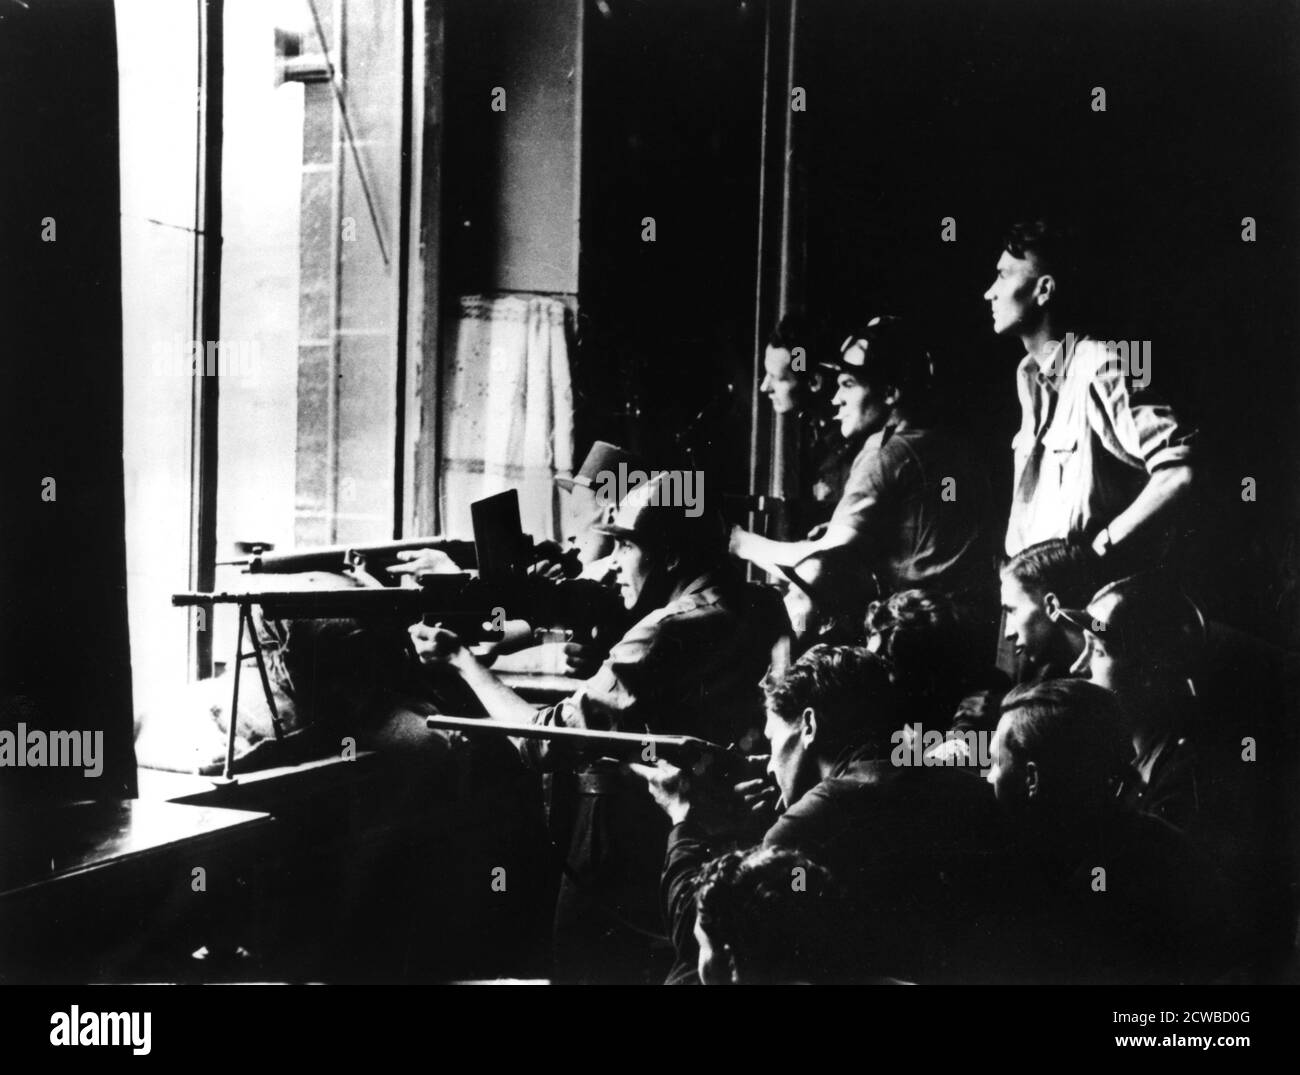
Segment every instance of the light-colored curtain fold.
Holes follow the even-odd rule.
[[[463,296],[443,382],[443,447],[440,480],[442,533],[467,536],[472,532],[470,506],[474,500],[511,488],[518,490],[524,530],[536,537],[560,538],[565,527],[555,477],[573,473],[573,397],[566,330],[567,308],[561,300],[542,296]]]

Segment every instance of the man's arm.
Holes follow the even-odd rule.
[[[851,527],[831,522],[817,539],[788,542],[776,541],[737,527],[731,532],[730,547],[731,553],[774,574],[781,574],[781,567],[793,567],[812,554],[853,545],[860,539],[859,532]]]
[[[1105,555],[1108,546],[1113,548],[1130,539],[1133,535],[1156,530],[1167,525],[1171,517],[1190,497],[1194,481],[1194,471],[1190,464],[1178,464],[1164,467],[1151,474],[1148,482],[1131,505],[1112,520],[1093,542],[1093,549],[1100,555]]]
[[[694,781],[680,769],[660,758],[653,766],[630,762],[626,769],[645,780],[651,796],[672,822],[660,885],[662,906],[677,957],[667,984],[682,984],[699,981],[695,970],[698,963],[699,951],[694,932],[696,920],[696,897],[699,871],[716,854],[719,843],[734,843],[723,835],[736,836],[735,815],[715,799],[704,793],[708,781]]]
[[[490,719],[529,723],[537,717],[534,707],[501,682],[489,669],[482,665],[454,633],[441,628],[415,624],[409,630],[417,655],[422,663],[428,665],[442,665],[454,671],[474,692],[487,711]]]
[[[416,653],[425,665],[441,665],[454,671],[474,692],[491,719],[514,722],[557,723],[572,727],[611,729],[646,727],[649,712],[658,710],[666,682],[671,682],[671,664],[676,652],[672,644],[665,644],[663,624],[642,620],[624,635],[588,682],[566,700],[540,711],[518,696],[475,658],[454,634],[443,629],[416,624],[409,629]],[[515,739],[526,762],[538,768],[547,766],[551,745],[540,741]]]
[[[694,935],[696,919],[696,896],[699,872],[713,855],[707,833],[688,816],[670,831],[660,887],[665,919],[676,956],[673,968],[668,977],[668,984],[685,984],[698,981],[699,948]]]
[[[1136,537],[1169,525],[1172,516],[1190,497],[1194,483],[1193,456],[1196,432],[1183,424],[1172,407],[1151,397],[1144,382],[1132,381],[1123,362],[1117,361],[1105,348],[1094,345],[1083,356],[1091,363],[1088,420],[1107,451],[1129,465],[1146,469],[1149,480],[1137,497],[1094,538],[1093,548],[1099,555]]]

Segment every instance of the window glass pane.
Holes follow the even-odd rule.
[[[197,5],[167,0],[118,0],[122,184],[125,435],[129,603],[137,713],[165,715],[192,674],[189,629],[202,614],[172,609],[171,594],[189,588],[195,350],[205,376],[219,376],[218,559],[235,556],[241,543],[270,543],[279,548],[392,538],[396,504],[398,287],[402,84],[401,0],[225,0],[224,9],[221,332],[219,340],[193,341],[196,206],[198,190],[199,21]],[[229,668],[235,636],[234,612],[223,606],[202,625],[213,632],[215,669]],[[218,570],[217,589],[244,581],[229,566]]]
[[[197,156],[197,19],[195,5],[165,0],[120,0],[116,5],[119,75],[124,386],[124,453],[128,603],[136,714],[163,712],[189,677],[187,612],[171,607],[171,595],[188,587],[190,505],[191,381],[178,360],[193,331],[194,236]]]
[[[390,539],[393,525],[397,395],[398,225],[400,219],[401,9],[399,0],[230,0],[226,3],[222,336],[235,357],[248,357],[247,374],[222,378],[220,415],[219,549],[227,553],[239,542],[272,542],[277,548]]]

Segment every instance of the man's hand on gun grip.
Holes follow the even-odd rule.
[[[680,824],[692,813],[692,782],[688,773],[658,757],[654,764],[627,763],[627,769],[645,781],[647,789],[657,804],[662,808],[674,825]]]
[[[416,655],[422,664],[428,666],[454,666],[470,654],[457,634],[438,625],[428,626],[422,623],[415,623],[408,629]]]
[[[563,652],[567,674],[579,678],[590,678],[600,666],[607,654],[607,649],[596,641],[596,628],[585,633],[585,638],[579,633],[575,633],[571,639],[564,644]]]
[[[675,825],[692,816],[710,834],[730,834],[753,826],[751,816],[735,787],[728,783],[721,783],[711,775],[711,768],[700,764],[693,773],[658,758],[653,765],[628,763],[626,768],[644,780],[651,795]]]

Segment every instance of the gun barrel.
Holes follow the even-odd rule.
[[[647,762],[659,757],[683,766],[693,766],[699,763],[711,764],[725,772],[738,770],[744,759],[736,752],[706,740],[690,736],[596,730],[553,725],[512,722],[438,715],[425,718],[430,729],[516,738],[542,740],[568,744],[584,757],[611,757],[619,760]]]
[[[621,604],[612,592],[590,580],[550,580],[540,577],[491,582],[467,573],[445,574],[420,574],[420,588],[388,587],[317,590],[283,590],[176,593],[171,602],[179,607],[225,604],[258,605],[270,619],[364,619],[372,617],[404,618],[408,624],[422,618],[427,624],[441,623],[467,641],[499,638],[504,620],[523,619],[535,628],[587,629],[605,622]]]
[[[432,549],[444,552],[462,569],[477,567],[473,541],[434,536],[371,544],[338,545],[279,553],[264,553],[225,563],[242,565],[247,573],[275,574],[314,571],[340,572],[351,566],[355,556],[363,557],[371,573],[398,562],[398,552]]]

